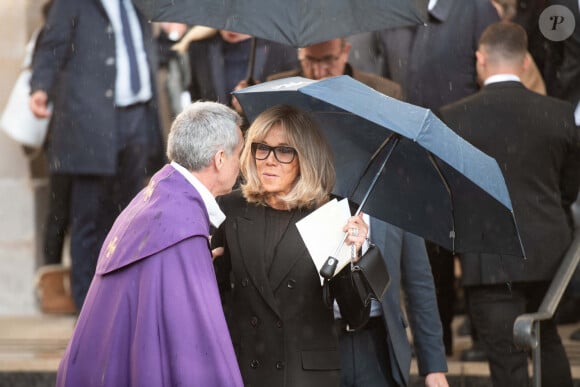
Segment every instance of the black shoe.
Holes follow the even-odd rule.
[[[487,361],[487,357],[483,349],[477,344],[473,344],[471,348],[462,351],[460,357],[461,361],[468,362],[480,362]]]
[[[574,341],[580,341],[580,329],[578,329],[571,333],[571,334],[569,338]]]

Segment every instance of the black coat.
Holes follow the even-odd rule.
[[[268,275],[264,266],[265,207],[247,203],[238,190],[220,199],[220,207],[228,217],[214,238],[225,241],[225,255],[216,260],[218,280],[222,291],[228,323],[245,386],[314,387],[339,386],[340,359],[338,338],[333,328],[334,318],[332,309],[324,304],[318,272],[294,224],[311,211],[295,211],[291,223],[279,244]]]
[[[52,6],[34,55],[31,91],[45,90],[53,104],[53,114],[50,122],[48,151],[50,167],[53,172],[78,174],[112,175],[116,172],[118,145],[115,110],[116,50],[114,32],[105,9],[100,0],[55,0]],[[156,60],[150,26],[137,9],[143,35],[143,43],[148,57],[151,74],[151,84],[154,89],[155,80]],[[159,121],[154,97],[148,106],[150,118],[145,129],[155,147],[161,147]],[[152,153],[158,153],[159,149],[152,149]]]
[[[441,118],[456,132],[484,152],[496,159],[504,175],[527,258],[486,254],[465,254],[461,256],[463,284],[468,285],[497,284],[506,282],[539,281],[551,280],[571,240],[572,231],[568,215],[569,207],[576,198],[580,177],[580,164],[578,154],[578,134],[573,118],[573,109],[569,103],[540,95],[528,90],[520,82],[509,81],[490,84],[474,95],[442,108],[440,112]]]

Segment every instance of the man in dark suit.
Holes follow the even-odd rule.
[[[550,91],[552,95],[558,98],[564,99],[572,103],[575,108],[575,117],[576,125],[580,128],[580,7],[580,3],[576,0],[550,0],[549,5],[559,4],[566,7],[573,13],[576,27],[570,37],[560,42],[550,42],[549,47],[549,56],[554,83]],[[570,318],[577,321],[580,320],[580,309],[577,304],[580,304],[580,267],[578,267],[565,294],[561,304],[568,303],[571,314]],[[575,218],[576,223],[576,227],[580,227],[580,199],[579,197],[572,207],[573,209],[571,216]],[[580,329],[573,331],[570,337],[573,340],[580,341]],[[560,312],[564,309],[560,307]]]
[[[147,175],[158,167],[150,162],[155,158],[156,164],[163,159],[154,88],[155,58],[150,28],[146,20],[134,7],[130,0],[55,0],[50,11],[35,53],[31,83],[30,108],[37,117],[49,117],[48,104],[52,102],[53,110],[49,130],[48,151],[51,173],[67,175],[71,178],[71,226],[72,294],[76,305],[80,310],[95,271],[96,263],[101,245],[115,218],[143,186]]]
[[[571,104],[531,92],[522,85],[518,76],[528,64],[526,57],[527,40],[524,28],[512,23],[503,22],[491,25],[483,32],[476,55],[478,75],[485,85],[480,92],[441,109],[440,115],[448,125],[472,144],[496,159],[504,174],[527,258],[486,254],[461,254],[463,283],[468,293],[468,300],[474,326],[489,360],[493,386],[524,386],[528,384],[528,355],[514,347],[512,332],[516,316],[529,312],[536,311],[563,256],[571,241],[572,232],[566,213],[578,192],[580,162],[578,158],[578,138]],[[550,320],[541,323],[542,386],[572,386],[569,364],[554,322]]]
[[[490,24],[500,19],[490,0],[430,0],[428,4],[428,20],[425,25],[387,29],[380,32],[382,45],[388,77],[401,84],[405,101],[436,111],[443,105],[454,102],[475,92],[480,88],[477,81],[474,57],[478,40],[483,30]],[[454,257],[452,252],[428,241],[427,247],[437,291],[437,298],[447,354],[451,356],[453,347],[451,325],[454,315],[456,295],[454,268]]]

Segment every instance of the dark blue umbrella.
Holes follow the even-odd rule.
[[[163,21],[180,22],[192,25],[201,25],[248,34],[257,37],[297,47],[301,47],[340,37],[387,28],[420,24],[426,20],[427,0],[422,0],[132,0],[152,21]]]
[[[292,105],[311,113],[321,126],[333,150],[337,177],[334,193],[347,198],[362,206],[363,211],[458,253],[471,252],[494,253],[524,256],[507,188],[501,171],[495,160],[474,147],[452,131],[429,110],[388,97],[347,76],[342,76],[319,81],[297,77],[282,79],[254,86],[234,92],[250,121],[268,107],[279,104]]]
[[[136,6],[152,21],[180,22],[191,25],[200,25],[252,35],[253,39],[247,78],[248,84],[253,84],[252,78],[255,54],[256,37],[296,47],[303,47],[333,39],[381,29],[415,25],[424,23],[427,18],[427,0],[244,0],[133,0]]]

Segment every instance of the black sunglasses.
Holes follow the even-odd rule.
[[[288,146],[280,146],[272,147],[268,145],[261,143],[257,143],[253,142],[251,146],[252,153],[255,159],[259,160],[263,160],[267,159],[273,150],[275,158],[278,162],[285,164],[291,163],[294,159],[297,153],[296,149]]]

